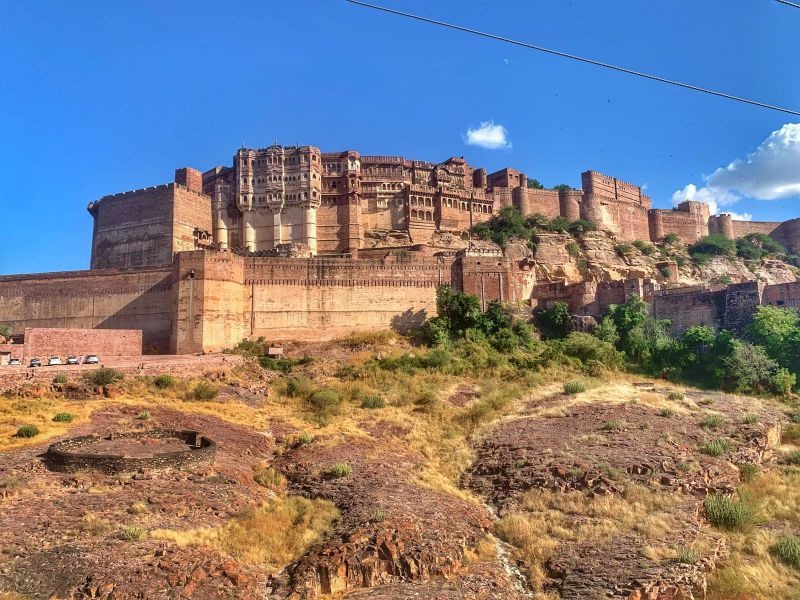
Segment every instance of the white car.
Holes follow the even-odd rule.
[[[17,358],[11,358],[8,364],[12,366],[19,366],[23,363],[21,363],[21,359]]]
[[[69,356],[68,358],[67,356],[66,364],[69,365],[77,365],[78,361],[77,357],[73,356]]]
[[[88,364],[97,364],[99,363],[99,359],[97,355],[88,355],[83,363]]]
[[[58,357],[50,357],[47,364],[49,366],[56,366],[61,365],[63,364],[60,358]]]

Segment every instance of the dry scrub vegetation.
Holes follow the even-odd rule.
[[[696,394],[693,400],[677,389],[669,397],[630,385],[638,377],[545,357],[505,355],[482,343],[465,342],[453,349],[425,349],[387,332],[359,333],[329,344],[288,346],[289,355],[313,354],[313,360],[261,365],[255,356],[222,374],[192,379],[136,377],[119,382],[120,395],[112,400],[66,401],[53,394],[41,399],[0,398],[0,450],[41,442],[86,422],[91,411],[112,402],[134,406],[141,414],[162,407],[213,416],[260,431],[269,431],[275,418],[287,423],[307,439],[323,445],[376,434],[369,428],[377,422],[402,430],[402,441],[427,459],[412,471],[423,485],[478,502],[471,493],[459,487],[459,479],[474,458],[470,445],[494,420],[519,418],[526,403],[528,419],[564,416],[578,403],[639,403],[654,408],[654,419],[707,410]],[[582,492],[527,491],[518,506],[496,523],[495,534],[515,547],[518,558],[524,560],[531,586],[541,594],[547,562],[564,542],[594,542],[601,548],[622,534],[633,533],[649,542],[642,552],[646,559],[661,561],[687,560],[705,550],[703,536],[693,549],[664,543],[671,533],[683,527],[674,510],[683,499],[677,494],[656,492],[627,481],[622,496],[591,497]],[[143,538],[167,540],[180,546],[205,544],[249,564],[275,569],[287,564],[324,536],[339,514],[331,502],[286,496],[286,479],[267,464],[254,465],[253,479],[273,493],[268,501],[245,510],[221,526],[177,530],[157,529],[144,533]],[[759,600],[800,599],[800,571],[781,563],[774,550],[781,537],[800,533],[800,469],[788,467],[754,476],[754,481],[742,485],[742,494],[757,507],[758,524],[740,531],[724,531],[732,551],[730,562],[710,577],[709,600],[754,598]],[[242,388],[260,386],[261,404],[251,405],[227,398],[226,387]],[[485,560],[497,555],[494,541],[489,536],[467,555],[467,562]],[[34,439],[13,437],[20,424],[35,424],[42,432]],[[88,516],[83,525],[89,535],[104,531],[108,524]],[[473,390],[475,395],[461,405],[450,400],[462,389]],[[53,422],[53,415],[66,411],[76,416],[72,422]],[[720,424],[710,417],[706,425],[711,429]],[[796,449],[787,444],[786,454]]]

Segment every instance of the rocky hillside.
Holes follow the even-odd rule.
[[[571,283],[583,281],[611,281],[629,278],[651,278],[679,285],[695,285],[707,283],[736,283],[751,280],[760,280],[770,284],[792,282],[797,280],[797,268],[777,258],[767,258],[751,261],[735,256],[713,256],[702,266],[694,261],[682,244],[652,244],[645,242],[627,243],[618,241],[610,232],[594,231],[575,237],[565,233],[541,233],[536,235],[533,256],[536,262],[536,272],[538,281],[552,281],[565,280]],[[531,252],[526,244],[515,242],[507,247],[507,253]],[[677,282],[673,278],[673,270],[677,270]]]

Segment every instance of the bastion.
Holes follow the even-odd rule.
[[[114,474],[144,470],[191,469],[208,466],[214,463],[216,452],[215,442],[195,431],[185,430],[152,430],[112,434],[105,436],[90,435],[73,438],[52,444],[46,452],[46,464],[51,470],[70,473],[85,471]]]

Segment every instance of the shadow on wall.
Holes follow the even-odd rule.
[[[412,309],[408,309],[400,314],[394,316],[391,320],[391,329],[401,334],[407,333],[421,326],[428,319],[428,314],[426,310],[422,309],[414,312]]]
[[[137,297],[95,324],[94,329],[142,329],[142,354],[166,354],[170,352],[170,340],[171,336],[173,296],[172,291],[172,274],[161,281],[142,290]]]

